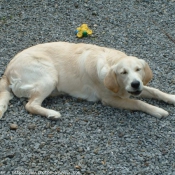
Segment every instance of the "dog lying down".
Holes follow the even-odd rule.
[[[89,101],[96,101],[101,100],[103,104],[109,105],[114,107],[132,110],[139,110],[159,118],[168,116],[168,112],[162,109],[146,103],[142,101],[128,98],[131,96],[136,96],[159,99],[170,104],[175,104],[175,95],[166,94],[157,89],[146,86],[152,77],[152,72],[149,66],[144,60],[129,56],[122,52],[116,50],[89,44],[78,44],[62,42],[55,42],[51,43],[41,44],[29,48],[16,55],[10,62],[3,76],[0,81],[0,118],[2,117],[7,108],[9,100],[12,98],[13,94],[20,98],[21,97],[25,97],[29,99],[25,107],[30,113],[45,116],[50,119],[57,119],[61,117],[61,114],[57,111],[45,108],[41,106],[44,99],[50,95],[68,94],[74,97],[85,99]]]

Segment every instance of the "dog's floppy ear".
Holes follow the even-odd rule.
[[[144,85],[148,84],[148,82],[152,79],[153,75],[152,71],[149,66],[148,63],[147,64],[144,60],[140,59],[142,63],[144,66],[144,72],[143,83]]]
[[[119,86],[117,82],[117,76],[115,72],[111,69],[110,69],[106,76],[104,80],[104,84],[106,88],[107,88],[115,93],[117,93],[119,89]]]

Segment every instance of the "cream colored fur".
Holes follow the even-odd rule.
[[[144,97],[153,98],[164,101],[171,104],[175,104],[175,95],[167,94],[156,89],[145,86],[152,79],[152,73],[148,65],[144,60],[129,56],[122,52],[112,49],[97,46],[88,44],[77,44],[62,42],[55,42],[53,43],[49,43],[37,45],[27,49],[21,52],[14,57],[9,64],[0,82],[0,118],[2,117],[7,108],[8,103],[13,94],[20,98],[21,97],[25,97],[29,99],[28,103],[26,105],[26,110],[34,114],[38,114],[53,119],[61,118],[61,114],[57,111],[47,109],[41,106],[44,99],[50,95],[57,95],[65,93],[75,97],[81,98],[90,101],[95,101],[100,100],[105,104],[110,105],[114,107],[132,110],[139,110],[160,118],[163,117],[168,116],[168,112],[160,108],[153,106],[142,101],[128,98],[133,94]]]

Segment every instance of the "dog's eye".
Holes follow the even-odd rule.
[[[136,68],[136,72],[140,71],[142,69],[140,68]]]
[[[126,72],[125,70],[120,73],[122,74],[127,74],[127,70]]]

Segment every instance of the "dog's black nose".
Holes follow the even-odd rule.
[[[139,88],[140,84],[140,82],[136,80],[131,83],[131,87],[133,87],[135,89]]]

